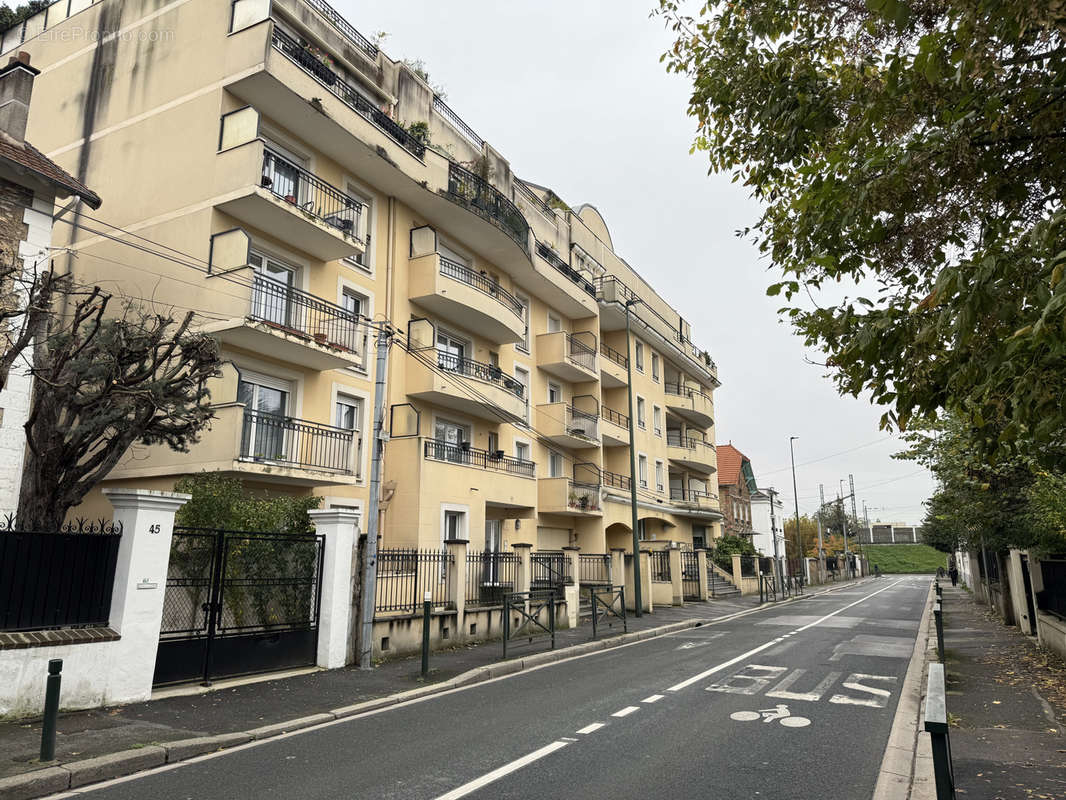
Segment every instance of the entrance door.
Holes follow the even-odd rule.
[[[242,457],[265,461],[289,461],[286,420],[289,412],[291,388],[288,382],[244,371],[238,384],[238,402],[244,403],[246,409],[242,437]]]
[[[499,560],[497,556],[502,547],[502,520],[486,520],[485,527],[485,539],[482,583],[494,585],[499,584]]]

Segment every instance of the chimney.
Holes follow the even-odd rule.
[[[34,78],[41,72],[30,66],[30,54],[21,50],[16,56],[11,56],[8,64],[0,70],[0,129],[13,139],[20,143],[24,142]]]

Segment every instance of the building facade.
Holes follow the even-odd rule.
[[[730,443],[718,447],[718,470],[717,477],[723,521],[723,535],[752,537],[754,533],[752,521],[752,494],[757,491],[757,486],[749,459]]]
[[[49,268],[52,257],[53,212],[56,201],[84,201],[92,210],[101,206],[100,198],[26,141],[26,130],[34,83],[39,71],[31,65],[26,53],[10,56],[9,63],[0,70],[0,269],[4,270],[0,288],[0,302],[13,309],[23,309],[35,277]],[[29,417],[30,408],[32,347],[26,347],[10,370],[0,395],[0,521],[17,510],[26,445],[24,426]],[[22,326],[22,317],[12,317],[0,335],[5,344],[18,336]],[[47,117],[46,111],[38,111],[39,115]],[[13,266],[18,272],[7,272]]]
[[[63,231],[78,277],[162,308],[191,309],[221,343],[225,374],[210,387],[216,418],[188,453],[134,447],[104,484],[169,490],[181,476],[207,469],[240,476],[252,490],[323,495],[326,507],[366,510],[376,381],[385,384],[382,533],[387,546],[438,548],[449,538],[495,550],[526,542],[538,549],[632,547],[628,390],[632,373],[640,535],[649,542],[709,543],[721,518],[717,496],[713,392],[719,385],[715,363],[692,342],[689,324],[615,252],[605,220],[592,205],[569,206],[545,186],[525,180],[407,66],[390,58],[322,0],[82,0],[71,5],[63,0],[3,38],[3,47],[27,50],[43,70],[34,103],[56,111],[32,132],[51,155],[112,198],[105,217],[74,215]],[[626,342],[627,308],[634,336]]]
[[[786,549],[784,529],[786,513],[779,493],[772,489],[760,488],[750,495],[753,537],[752,541],[757,551],[767,556],[777,556],[786,562]],[[775,538],[777,543],[775,551]]]

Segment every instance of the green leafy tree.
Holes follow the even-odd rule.
[[[734,554],[745,556],[756,556],[756,550],[750,538],[746,537],[725,535],[714,540],[714,549],[713,560],[719,567],[728,572],[732,571],[732,558]]]
[[[846,4],[829,0],[736,0],[704,3],[693,16],[673,0],[661,0],[657,11],[678,38],[663,57],[668,69],[692,80],[689,111],[698,126],[693,150],[707,153],[712,171],[731,173],[764,208],[747,233],[783,277],[767,289],[789,303],[782,310],[810,346],[820,347],[840,393],[867,394],[886,409],[881,426],[906,428],[949,408],[972,427],[971,444],[985,452],[1014,449],[1022,442],[1039,447],[1062,439],[1066,418],[1062,397],[1066,387],[1066,238],[1063,193],[1066,183],[1066,8],[1060,0],[871,0]],[[837,285],[862,287],[840,300]]]
[[[305,534],[314,531],[308,512],[321,506],[322,498],[317,496],[307,496],[255,494],[247,491],[239,479],[214,472],[202,472],[181,479],[175,483],[175,491],[190,494],[192,498],[176,513],[175,524],[182,527],[289,534]]]
[[[0,6],[0,31],[6,30],[19,24],[28,18],[47,8],[52,0],[31,0],[31,2],[21,4],[13,9],[7,2]]]

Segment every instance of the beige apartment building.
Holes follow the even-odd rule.
[[[168,490],[182,476],[207,469],[238,475],[253,489],[322,495],[327,507],[366,508],[376,379],[385,381],[382,539],[387,545],[438,548],[446,538],[468,539],[476,549],[502,549],[524,541],[543,551],[578,545],[585,553],[632,546],[627,371],[631,363],[640,528],[648,543],[708,544],[719,527],[713,393],[719,384],[713,360],[693,344],[689,324],[614,251],[606,222],[593,205],[569,206],[537,180],[525,181],[407,66],[389,57],[322,0],[61,0],[2,37],[3,52],[28,52],[37,76],[28,139],[108,200],[98,211],[70,211],[56,225],[56,245],[69,247],[68,265],[80,281],[180,315],[190,309],[222,345],[224,373],[211,389],[217,419],[190,452],[134,447],[105,484]],[[383,330],[391,330],[384,375],[375,375],[375,346]],[[104,500],[93,498],[85,511],[103,513]]]

